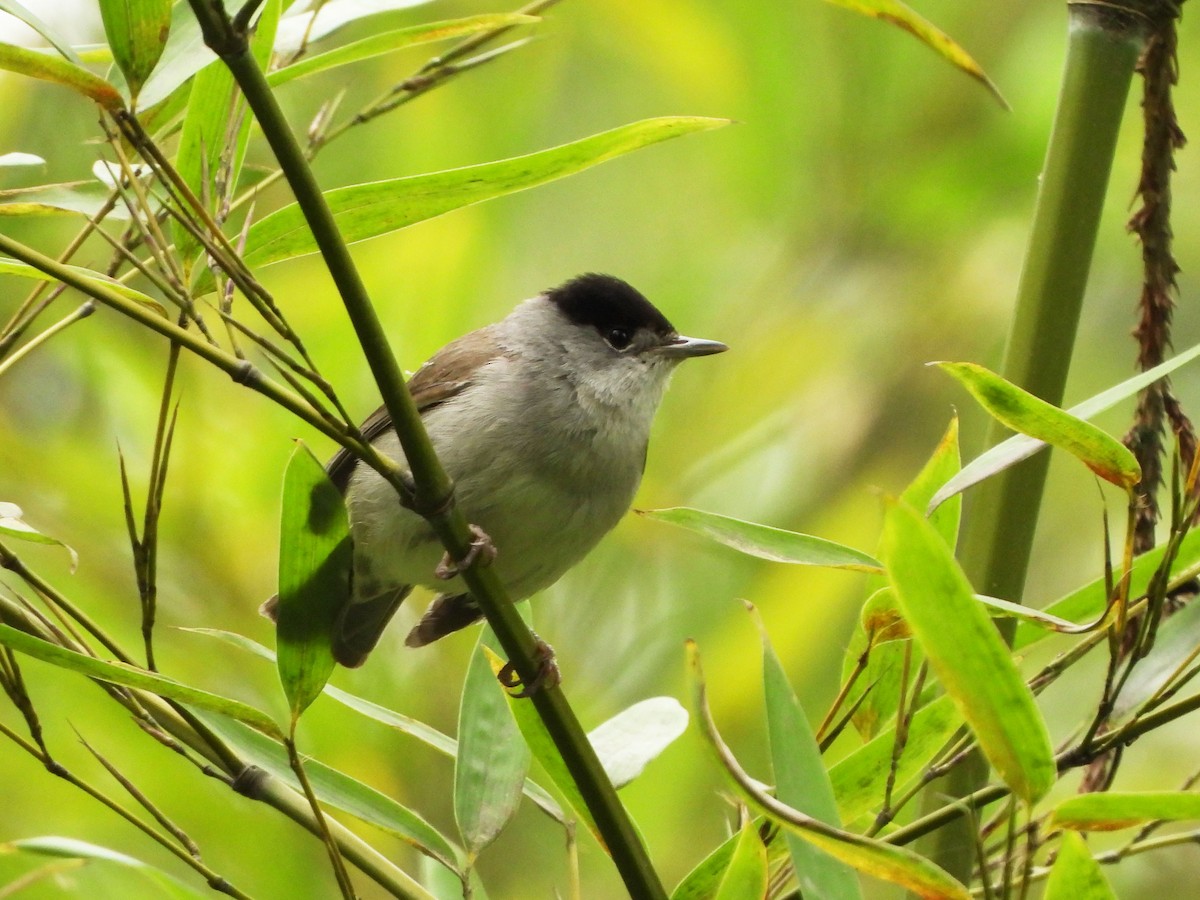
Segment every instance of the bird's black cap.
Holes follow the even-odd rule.
[[[588,273],[576,277],[546,292],[545,296],[556,305],[572,321],[580,325],[594,327],[602,333],[614,328],[636,330],[646,328],[663,335],[676,333],[674,327],[658,309],[637,290],[621,279],[604,274]]]

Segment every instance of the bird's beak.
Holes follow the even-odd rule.
[[[668,358],[681,359],[716,354],[728,350],[727,344],[717,341],[681,336],[676,336],[674,339],[656,348],[659,354]]]

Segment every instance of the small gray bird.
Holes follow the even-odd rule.
[[[520,304],[504,320],[464,335],[439,351],[410,379],[409,386],[438,456],[455,484],[456,497],[467,519],[488,536],[496,554],[492,564],[513,601],[523,600],[554,583],[610,531],[630,506],[644,470],[651,423],[674,368],[683,359],[726,351],[723,343],[683,337],[643,295],[619,278],[586,273]],[[340,664],[355,668],[364,662],[394,613],[416,584],[432,587],[440,592],[406,640],[408,646],[423,646],[479,620],[483,615],[458,576],[438,569],[445,550],[426,520],[400,504],[393,487],[343,448],[327,465],[328,474],[347,499],[353,545],[352,597],[336,619],[333,653]],[[361,427],[366,439],[395,460],[403,455],[387,411],[380,408]]]

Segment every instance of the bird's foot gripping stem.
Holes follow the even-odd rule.
[[[504,664],[497,674],[497,678],[506,689],[512,689],[521,686],[521,690],[511,695],[518,698],[526,698],[543,690],[558,686],[561,681],[561,674],[556,662],[555,654],[552,647],[535,634],[535,659],[539,662],[538,675],[528,684],[524,686],[511,661]]]
[[[483,565],[490,564],[496,557],[497,551],[489,536],[477,526],[472,523],[469,527],[472,537],[469,549],[464,557],[458,560],[452,559],[448,551],[436,567],[435,572],[436,577],[442,580],[452,580],[478,561]]]

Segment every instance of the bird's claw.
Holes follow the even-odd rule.
[[[469,549],[464,557],[458,561],[451,558],[449,552],[445,553],[435,569],[435,576],[442,580],[452,580],[478,561],[484,565],[490,564],[496,557],[497,551],[489,536],[478,526],[471,524],[469,528],[472,538]]]
[[[511,690],[519,686],[523,689],[510,695],[516,698],[527,698],[545,689],[556,687],[561,683],[561,674],[556,662],[555,654],[551,646],[535,635],[535,649],[534,656],[538,663],[538,673],[528,685],[524,685],[512,662],[505,663],[497,674],[497,678],[505,688]]]

